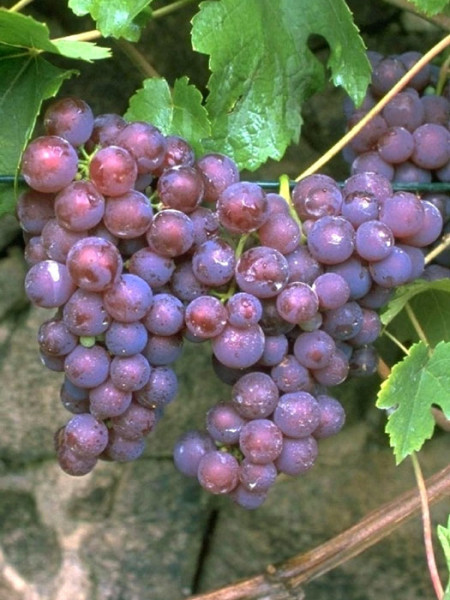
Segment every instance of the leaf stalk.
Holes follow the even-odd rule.
[[[160,18],[165,16],[181,8],[197,1],[198,0],[178,0],[168,5],[155,10],[152,13],[152,18]]]

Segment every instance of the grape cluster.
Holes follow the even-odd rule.
[[[351,173],[374,171],[383,175],[391,181],[406,183],[429,183],[433,181],[450,182],[450,85],[445,85],[440,95],[436,89],[440,72],[432,65],[426,64],[411,80],[406,88],[394,96],[377,116],[371,119],[367,125],[349,143],[345,151],[345,157],[351,164]],[[345,107],[348,128],[354,126],[407,72],[422,56],[419,52],[410,52],[393,56],[384,56],[375,52],[367,53],[373,68],[371,84],[360,108],[356,109],[349,98]]]
[[[250,509],[261,505],[279,473],[296,476],[310,469],[316,460],[319,440],[337,433],[346,421],[342,404],[328,391],[351,375],[362,376],[376,372],[377,356],[373,346],[381,328],[377,310],[388,301],[393,288],[421,276],[424,268],[424,249],[440,236],[443,216],[433,203],[408,192],[394,192],[388,178],[374,172],[353,174],[342,187],[327,175],[311,175],[296,184],[289,199],[263,190],[258,184],[241,180],[235,163],[227,156],[213,152],[196,158],[191,146],[179,136],[165,136],[153,125],[108,114],[94,117],[87,103],[70,97],[51,104],[44,117],[46,134],[31,141],[24,152],[21,170],[29,188],[18,200],[17,212],[26,240],[25,256],[30,267],[25,280],[26,293],[37,306],[56,309],[56,315],[41,325],[37,338],[43,363],[50,369],[65,372],[60,400],[73,415],[55,436],[59,464],[70,475],[89,473],[99,459],[122,461],[134,460],[143,452],[146,438],[178,391],[173,365],[186,343],[210,342],[214,373],[231,388],[231,400],[218,402],[209,409],[204,427],[186,432],[174,446],[174,463],[182,473],[197,478],[201,486],[214,494],[228,494],[241,506]]]
[[[230,401],[217,403],[207,413],[205,430],[190,431],[177,442],[174,455],[176,466],[185,474],[197,477],[204,488],[216,494],[229,493],[236,502],[246,508],[256,508],[264,501],[278,474],[299,475],[310,469],[317,457],[319,440],[338,432],[346,419],[341,405],[328,389],[343,383],[349,375],[364,376],[376,372],[378,360],[373,344],[380,334],[381,326],[377,310],[387,303],[394,288],[420,277],[424,270],[424,248],[439,237],[443,222],[441,213],[434,204],[408,192],[394,191],[385,176],[370,172],[350,176],[341,188],[331,177],[319,174],[309,176],[296,184],[292,192],[291,207],[277,194],[267,194],[266,220],[259,225],[261,211],[255,211],[248,241],[249,246],[238,256],[235,269],[233,294],[224,305],[222,333],[214,334],[212,343],[216,374],[232,387]],[[240,210],[234,212],[233,228],[241,216],[247,218],[248,202],[242,202]],[[229,187],[217,200],[220,225],[230,228],[220,216],[223,201],[230,193]]]

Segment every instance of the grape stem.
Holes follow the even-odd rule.
[[[290,194],[291,184],[288,175],[284,174],[279,177],[279,195],[283,197],[288,205],[291,218],[296,222],[299,227],[301,233],[302,231],[302,223],[292,202],[291,193]],[[306,238],[302,232],[301,244],[306,242]]]
[[[449,234],[442,236],[442,241],[425,256],[425,265],[429,264],[437,256],[450,247],[450,235]]]
[[[433,545],[431,522],[427,490],[418,458],[415,452],[410,455],[412,463],[417,486],[420,494],[421,507],[423,526],[423,532],[428,568],[435,593],[438,600],[442,600],[444,597],[443,587],[440,579],[436,563]]]
[[[97,39],[103,36],[100,31],[96,29],[91,30],[75,34],[73,34],[53,39],[52,41],[89,41]]]
[[[223,304],[232,297],[236,292],[236,282],[234,278],[226,292],[218,292],[212,289],[209,293],[219,299]],[[245,246],[252,233],[247,233],[242,235],[241,235],[236,246],[235,251],[235,257],[237,261],[242,254],[245,248]]]
[[[382,111],[382,110],[395,95],[404,88],[417,73],[437,55],[450,45],[450,34],[430,49],[391,89],[366,115],[335,144],[308,168],[297,177],[295,181],[298,181],[314,173],[321,168],[348,144],[364,127],[371,119]]]
[[[419,338],[424,344],[428,349],[429,354],[431,354],[431,348],[425,333],[416,316],[409,302],[406,302],[405,309],[407,314]]]
[[[392,334],[386,329],[382,333],[387,336],[393,343],[399,347],[402,352],[406,355],[409,355],[409,350]]]
[[[24,8],[26,6],[32,2],[34,1],[32,0],[20,0],[10,8],[7,10],[10,12],[18,12]]]
[[[197,0],[178,0],[168,5],[155,10],[151,14],[152,19],[155,19],[163,17],[187,5],[196,1]],[[102,37],[102,34],[99,30],[95,29],[84,32],[56,38],[52,41],[70,40],[77,41],[90,41]],[[34,0],[21,0],[9,10],[12,12],[17,11],[33,1]],[[119,42],[125,42],[122,38]]]
[[[189,597],[189,600],[261,600],[269,598],[273,600],[301,599],[306,598],[300,586],[308,583],[353,558],[380,541],[421,510],[421,499],[416,486],[393,500],[382,505],[370,513],[358,523],[308,552],[297,555],[278,565],[269,565],[264,573],[214,591]],[[450,496],[450,465],[423,482],[427,492],[429,506]]]
[[[167,15],[168,14],[195,2],[198,0],[178,0],[168,5],[155,10],[151,13],[153,18],[159,18]]]
[[[139,69],[146,78],[161,77],[161,76],[148,60],[144,57],[142,53],[138,50],[136,46],[124,39],[119,39],[117,43],[122,52],[126,55],[131,62],[133,64]]]
[[[445,60],[440,69],[438,81],[436,87],[436,94],[441,95],[449,75],[450,71],[450,55]]]

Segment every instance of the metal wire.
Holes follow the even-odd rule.
[[[392,188],[397,191],[399,190],[425,192],[450,192],[450,182],[434,182],[430,183],[408,182],[391,182]],[[280,184],[278,181],[255,181],[255,183],[264,189],[270,191],[278,191]],[[289,184],[290,190],[298,183],[295,181],[290,181]],[[344,182],[336,182],[340,187],[344,187]]]
[[[450,182],[434,182],[430,183],[408,182],[391,182],[392,188],[395,190],[399,190],[425,192],[450,192]],[[270,191],[278,191],[281,182],[274,180],[270,180],[268,181],[253,181],[258,185],[264,189]],[[14,183],[17,179],[17,183],[25,183],[24,177],[20,176],[16,177],[12,175],[0,175],[0,183],[8,184],[9,183]],[[293,189],[297,182],[293,180],[289,182],[290,189]],[[344,182],[337,182],[340,187],[343,187]]]

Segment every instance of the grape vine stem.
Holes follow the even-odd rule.
[[[440,579],[436,563],[432,539],[431,522],[427,490],[418,458],[416,453],[412,453],[411,458],[417,485],[420,495],[424,541],[428,568],[435,593],[438,600],[442,600],[444,597],[443,587]]]
[[[137,66],[144,76],[148,78],[155,77],[160,77],[160,75],[157,71],[153,66],[133,44],[123,39],[121,39],[116,42],[123,53],[124,53],[133,64]]]
[[[419,338],[428,349],[428,352],[431,353],[431,348],[425,333],[411,306],[409,302],[406,302],[405,309],[407,314]]]
[[[151,19],[157,19],[165,16],[198,0],[178,0],[168,5],[155,10],[151,14]],[[71,40],[78,41],[91,41],[103,37],[101,32],[96,29],[87,31],[57,38],[51,41]],[[34,0],[21,0],[10,9],[10,12],[14,12],[19,10]]]
[[[405,354],[405,356],[409,354],[409,350],[392,334],[386,329],[383,329],[383,334],[387,336],[393,343],[399,347],[401,351]]]
[[[300,554],[280,564],[267,567],[264,573],[208,593],[192,596],[188,600],[261,600],[269,598],[273,600],[288,600],[304,598],[301,586],[306,584],[358,555],[384,538],[421,510],[421,499],[419,491],[415,487],[371,512],[359,522],[330,540],[306,553]],[[429,505],[434,504],[450,495],[450,465],[424,481]]]
[[[442,241],[425,256],[425,265],[429,264],[435,258],[444,251],[450,247],[450,235],[447,234],[442,237]]]
[[[198,0],[178,0],[158,9],[155,9],[152,14],[152,18],[159,18],[167,15],[168,14],[195,2]]]
[[[314,173],[321,168],[348,144],[364,127],[373,117],[380,113],[389,101],[408,84],[411,79],[427,64],[447,47],[450,45],[450,34],[430,49],[391,89],[364,117],[335,144],[308,168],[297,177],[295,181],[298,181]]]
[[[19,1],[11,7],[9,8],[9,12],[18,12],[21,10],[33,1],[34,0],[21,0]]]

